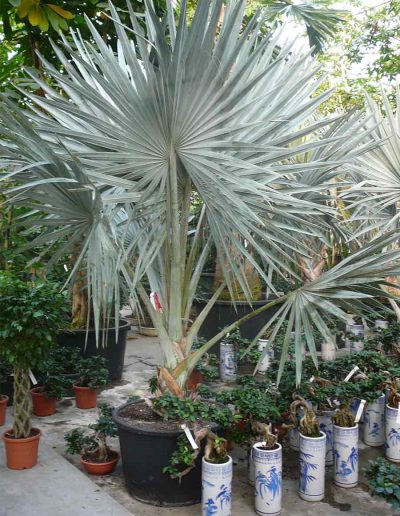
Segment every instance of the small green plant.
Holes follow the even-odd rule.
[[[61,399],[65,394],[67,390],[70,386],[71,382],[67,380],[63,373],[63,368],[60,362],[56,361],[53,356],[50,356],[39,365],[37,378],[43,393],[47,398],[56,399]]]
[[[20,278],[7,272],[0,272],[0,358],[12,365],[14,377],[14,400],[13,407],[14,413],[13,436],[18,439],[28,437],[31,433],[31,402],[29,393],[30,387],[29,370],[39,367],[47,357],[50,350],[55,345],[55,337],[62,323],[66,309],[65,297],[61,294],[58,285],[41,281],[27,282]]]
[[[64,438],[67,444],[67,452],[71,454],[77,454],[81,455],[83,459],[93,462],[107,462],[113,458],[114,453],[109,447],[107,441],[108,437],[115,437],[117,434],[117,428],[111,417],[113,408],[106,404],[99,404],[99,416],[96,422],[88,427],[93,432],[88,435],[84,429],[76,428],[65,434]]]
[[[380,457],[375,460],[370,460],[366,468],[364,468],[364,473],[371,491],[371,494],[383,497],[392,507],[396,511],[400,509],[400,469],[383,457]]]
[[[79,387],[88,387],[92,389],[99,389],[105,386],[108,380],[108,371],[106,368],[106,358],[99,356],[95,356],[87,358],[81,358],[78,362],[77,367],[78,379],[76,383]]]
[[[70,374],[72,375],[77,373],[77,369],[78,363],[81,358],[81,353],[79,347],[69,346],[59,346],[50,352],[50,357],[58,367],[60,367],[63,374]]]

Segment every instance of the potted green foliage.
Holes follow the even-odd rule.
[[[0,272],[0,356],[12,365],[14,378],[13,427],[7,430],[3,435],[6,450],[8,467],[12,469],[22,469],[34,467],[37,461],[40,430],[31,426],[31,407],[29,370],[38,366],[45,360],[52,346],[63,316],[65,304],[64,296],[59,293],[59,289],[56,285],[40,281],[27,282],[6,272]]]
[[[35,115],[9,100],[0,105],[2,158],[17,186],[6,190],[11,201],[35,207],[23,220],[41,233],[30,246],[58,244],[50,265],[67,255],[73,257],[70,278],[74,292],[73,320],[82,326],[92,318],[100,345],[107,340],[101,330],[119,317],[121,282],[134,302],[139,297],[157,330],[163,357],[157,372],[158,392],[172,393],[181,400],[187,396],[186,381],[203,356],[230,331],[273,308],[278,308],[267,324],[272,327],[271,344],[284,321],[288,321],[277,379],[283,375],[290,336],[294,331],[293,345],[297,360],[297,382],[301,377],[302,341],[316,361],[314,326],[324,335],[330,333],[319,313],[333,313],[344,320],[346,310],[369,311],[387,276],[397,275],[400,250],[390,247],[398,236],[390,233],[372,240],[323,272],[314,270],[300,286],[295,281],[300,277],[294,265],[298,256],[309,257],[310,245],[304,235],[320,244],[333,221],[329,190],[336,170],[343,164],[376,145],[376,139],[370,142],[362,113],[349,113],[338,119],[310,119],[329,93],[315,94],[319,69],[307,52],[295,51],[290,43],[278,46],[275,38],[265,35],[257,17],[246,21],[244,0],[234,0],[221,21],[221,0],[208,0],[198,3],[195,16],[187,18],[186,3],[179,5],[179,16],[167,0],[168,16],[162,21],[147,2],[144,20],[131,13],[132,29],[121,25],[117,11],[110,7],[118,38],[118,56],[107,46],[93,25],[88,43],[73,35],[74,43],[57,52],[63,71],[42,62],[49,84],[34,76],[47,97],[23,92],[35,108]],[[272,292],[276,291],[270,275],[259,263],[267,264],[269,270],[293,279],[293,289],[260,306],[214,334],[196,351],[192,346],[208,314],[226,288],[233,299],[237,284],[249,303],[253,294],[245,276],[249,262]],[[194,318],[192,309],[202,271],[213,246],[222,275],[222,283]],[[142,433],[157,442],[166,432],[155,432],[139,415],[122,425],[117,411],[120,440],[127,439],[124,450],[142,446]],[[131,493],[144,497],[157,493],[151,484],[139,495],[130,476],[131,463],[123,454],[124,470]],[[153,471],[159,464],[158,446],[149,446]],[[194,221],[190,203],[199,198],[200,209]],[[183,487],[175,483],[181,501],[184,497]],[[310,155],[299,167],[293,160]],[[175,442],[183,431],[174,427]],[[172,486],[162,492],[175,496]],[[197,484],[198,499],[202,484]],[[260,335],[269,328],[262,326]]]
[[[376,496],[384,498],[391,506],[393,510],[397,513],[400,508],[400,469],[383,457],[378,457],[377,459],[369,461],[367,465],[364,469],[364,473],[372,496]]]
[[[57,401],[61,399],[65,394],[68,388],[69,384],[62,373],[62,366],[50,354],[40,365],[37,370],[37,378],[39,385],[32,388],[30,392],[31,392],[33,408],[33,413],[37,416],[42,417],[49,416],[55,413]]]
[[[97,392],[107,384],[108,378],[108,371],[105,366],[105,359],[100,356],[95,356],[88,358],[82,358],[78,361],[77,368],[78,377],[73,385],[74,395],[75,393],[76,406],[81,409],[88,409],[96,407],[97,403]]]
[[[117,429],[112,419],[112,408],[108,405],[103,403],[99,405],[99,416],[96,422],[88,426],[92,433],[88,433],[84,429],[76,428],[65,434],[64,438],[67,444],[67,452],[71,454],[79,454],[81,458],[81,464],[89,474],[102,475],[113,473],[119,459],[119,453],[109,447],[107,439],[117,436]]]
[[[400,382],[399,377],[393,377],[393,378],[382,383],[382,387],[387,389],[387,401],[385,415],[385,455],[387,459],[393,462],[400,463],[400,397],[399,388]]]

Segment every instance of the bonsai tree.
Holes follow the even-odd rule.
[[[59,291],[59,287],[51,283],[40,281],[26,281],[6,272],[0,272],[0,357],[12,365],[14,378],[14,399],[13,403],[14,419],[12,434],[16,439],[27,438],[31,432],[31,410],[29,370],[42,364],[54,344],[54,340],[64,315],[65,305],[65,298]]]
[[[314,412],[306,402],[303,398],[297,397],[292,403],[290,407],[290,416],[294,427],[298,427],[300,433],[308,437],[321,437],[320,425]],[[297,410],[301,407],[304,411],[303,415],[299,420],[297,417]]]
[[[82,358],[78,361],[77,366],[78,379],[75,381],[75,385],[82,387],[87,387],[94,390],[99,389],[107,385],[108,377],[108,371],[105,366],[106,362],[106,358],[99,356],[92,356],[94,357]]]
[[[87,427],[92,431],[89,435],[84,429],[76,428],[65,434],[64,438],[67,444],[67,452],[71,454],[79,454],[84,459],[91,462],[95,462],[105,463],[115,458],[116,452],[111,449],[108,444],[107,439],[117,435],[117,428],[111,417],[112,413],[112,407],[104,403],[99,405],[99,416],[96,422]]]
[[[330,182],[339,172],[340,166],[376,146],[362,113],[316,120],[313,116],[330,93],[317,94],[319,68],[306,52],[294,51],[291,43],[278,47],[276,38],[264,35],[257,15],[247,23],[244,18],[245,0],[234,0],[221,19],[222,0],[200,1],[190,22],[186,17],[187,2],[181,2],[178,14],[167,0],[167,17],[161,21],[148,1],[144,20],[135,16],[128,2],[132,28],[123,26],[114,7],[110,10],[118,37],[117,56],[89,21],[91,40],[86,43],[73,33],[73,44],[55,49],[63,72],[41,59],[49,84],[33,73],[29,73],[45,96],[23,92],[33,110],[26,111],[12,100],[3,99],[0,114],[0,142],[2,162],[17,185],[4,191],[10,203],[34,207],[25,221],[41,232],[29,245],[59,245],[48,266],[66,255],[74,258],[70,276],[75,292],[74,320],[87,321],[87,301],[80,297],[89,296],[96,328],[113,315],[118,320],[121,280],[133,300],[140,298],[157,329],[164,359],[158,370],[159,390],[184,397],[187,378],[205,353],[229,331],[274,304],[280,307],[269,324],[274,326],[271,344],[285,319],[288,323],[278,374],[282,375],[291,334],[294,330],[298,384],[301,377],[301,333],[316,363],[314,328],[329,339],[328,329],[320,316],[323,311],[345,320],[346,309],[368,314],[388,276],[397,276],[400,249],[381,253],[397,239],[397,234],[376,239],[330,268],[222,330],[196,351],[191,348],[200,327],[225,287],[233,298],[238,287],[250,301],[251,289],[245,277],[249,262],[272,291],[276,291],[268,273],[260,267],[255,255],[277,275],[299,279],[292,252],[307,258],[311,252],[304,235],[323,241],[334,219],[330,202]],[[202,271],[214,244],[223,281],[196,319],[192,319],[192,305]],[[193,197],[198,197],[201,208],[196,227],[188,231]],[[312,159],[296,164],[294,158],[312,151]],[[144,286],[146,276],[155,301],[153,306]]]

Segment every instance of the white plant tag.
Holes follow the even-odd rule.
[[[364,409],[366,402],[366,400],[362,399],[361,401],[355,417],[355,423],[358,423],[360,419]]]
[[[359,369],[359,367],[357,366],[355,366],[346,377],[344,380],[344,382],[348,382],[351,378]]]
[[[340,406],[340,402],[339,401],[335,399],[334,401],[333,399],[333,403],[337,406]]]
[[[315,378],[314,375],[310,377],[309,381],[310,383],[314,382]]]
[[[29,368],[29,376],[31,381],[33,385],[37,385],[38,383],[38,382],[35,377],[32,371]]]
[[[399,401],[397,415],[396,419],[396,423],[400,423],[400,403]]]
[[[188,427],[184,424],[180,426],[184,431],[189,442],[194,450],[198,449],[198,447]]]

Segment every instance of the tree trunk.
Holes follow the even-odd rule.
[[[76,280],[73,284],[72,291],[72,327],[79,329],[86,328],[87,323],[88,311],[88,298],[86,285],[83,279],[83,273],[79,272]]]
[[[31,418],[32,406],[30,396],[30,382],[28,369],[16,367],[14,369],[14,398],[13,405],[14,415],[13,434],[15,438],[19,439],[29,437],[31,430]]]

